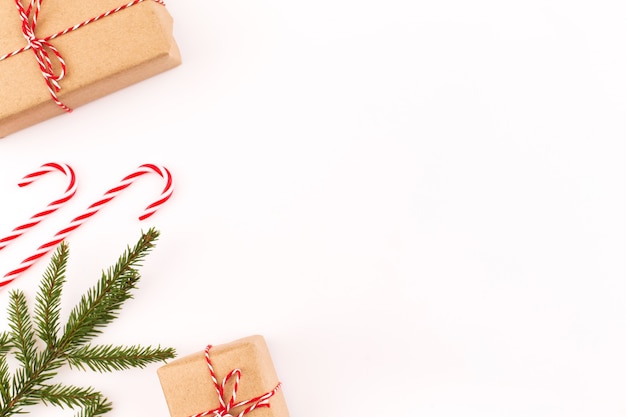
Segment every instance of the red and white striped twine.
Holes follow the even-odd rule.
[[[52,239],[39,247],[34,254],[23,260],[19,267],[7,273],[0,280],[0,288],[9,284],[15,280],[19,275],[34,265],[40,259],[53,249],[60,243],[67,238],[70,233],[78,228],[99,211],[104,205],[112,200],[121,192],[127,188],[138,178],[146,174],[155,173],[162,177],[165,180],[166,184],[161,193],[159,199],[147,206],[139,217],[140,221],[147,219],[155,213],[171,196],[173,192],[173,182],[171,174],[167,168],[151,164],[143,164],[134,172],[122,179],[119,185],[107,191],[102,198],[89,206],[84,213],[74,218],[67,227],[56,233]]]
[[[233,410],[237,408],[245,407],[236,417],[241,417],[250,413],[257,408],[266,407],[270,407],[270,398],[275,395],[281,387],[280,381],[273,390],[251,399],[239,402],[236,402],[236,397],[242,373],[240,369],[234,369],[228,373],[221,383],[218,382],[209,353],[212,346],[208,345],[205,349],[205,359],[220,403],[220,407],[189,416],[190,417],[204,417],[208,416],[219,417],[234,417]],[[225,387],[231,378],[235,378],[229,402],[226,402],[225,395]]]
[[[41,38],[37,37],[35,32],[43,0],[31,0],[29,6],[25,9],[21,0],[15,0],[16,5],[21,22],[23,35],[27,42],[26,46],[4,55],[0,56],[0,62],[28,50],[32,50],[34,54],[52,99],[58,106],[67,112],[73,111],[58,99],[58,94],[61,89],[60,82],[66,75],[67,67],[62,55],[49,41],[79,29],[89,24],[136,5],[145,1],[154,1],[159,4],[165,5],[164,0],[135,0],[49,36]]]
[[[66,203],[75,195],[77,188],[76,176],[73,170],[69,165],[60,163],[45,163],[40,169],[25,176],[18,184],[19,187],[24,187],[29,185],[45,174],[52,172],[58,171],[66,175],[69,179],[69,183],[63,195],[59,198],[49,203],[45,209],[30,217],[29,221],[13,229],[11,233],[0,240],[0,250],[4,249],[11,243],[30,229],[37,225],[47,217],[53,213]]]

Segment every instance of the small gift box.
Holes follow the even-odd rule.
[[[171,417],[231,416],[236,417],[247,415],[251,417],[289,417],[288,411],[278,378],[267,346],[262,336],[251,336],[229,343],[216,346],[208,346],[205,350],[173,361],[161,367],[157,371],[170,413]]]
[[[102,96],[179,65],[181,60],[178,48],[173,37],[173,22],[162,0],[51,0],[0,0],[0,114],[0,138],[4,136],[72,109]]]

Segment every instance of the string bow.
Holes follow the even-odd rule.
[[[58,49],[51,44],[48,38],[38,38],[35,32],[41,7],[43,0],[31,0],[29,6],[25,10],[21,0],[15,0],[19,15],[22,22],[22,31],[28,45],[19,52],[30,49],[32,49],[51,96],[54,102],[60,107],[68,113],[72,110],[60,101],[57,94],[61,89],[60,82],[65,76],[66,72],[66,64]]]
[[[237,393],[242,374],[241,369],[234,369],[228,373],[221,383],[218,382],[210,357],[209,352],[212,346],[208,345],[205,349],[205,357],[220,404],[217,408],[196,414],[189,417],[203,417],[207,416],[218,417],[242,417],[251,412],[257,408],[266,407],[270,407],[270,399],[280,388],[281,384],[280,381],[274,389],[264,394],[248,400],[236,402]],[[233,378],[232,390],[230,393],[230,399],[226,402],[226,387]],[[235,416],[234,410],[242,407],[246,407]]]

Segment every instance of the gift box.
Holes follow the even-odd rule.
[[[215,346],[209,346],[204,350],[173,361],[161,367],[157,371],[169,410],[171,417],[230,416],[248,415],[252,417],[288,417],[288,411],[282,390],[267,346],[262,336],[251,336],[233,342]]]
[[[20,0],[26,16],[26,25],[15,0],[0,0],[0,130],[0,137],[61,114],[110,93],[177,66],[181,63],[180,53],[173,37],[173,21],[162,0],[137,0],[129,3],[122,0],[41,0],[41,8],[29,7],[30,1]]]

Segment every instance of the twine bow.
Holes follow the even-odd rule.
[[[257,408],[266,407],[270,407],[269,399],[282,387],[280,381],[274,389],[264,394],[248,400],[236,402],[236,398],[242,373],[240,369],[234,369],[228,373],[220,384],[216,377],[209,353],[212,346],[208,345],[205,349],[205,357],[220,404],[217,408],[193,415],[188,417],[204,417],[208,416],[217,417],[241,417],[250,413]],[[226,385],[234,378],[230,399],[226,402]],[[235,416],[233,410],[242,407],[246,407]]]
[[[26,10],[20,0],[15,0],[20,18],[22,22],[22,31],[28,45],[23,50],[31,49],[34,53],[45,82],[47,87],[54,102],[60,107],[67,112],[71,112],[71,109],[61,102],[57,95],[61,88],[59,82],[64,78],[66,71],[66,65],[64,60],[58,49],[51,44],[48,39],[36,37],[35,31],[43,0],[32,0]],[[53,58],[56,63],[53,63]]]

